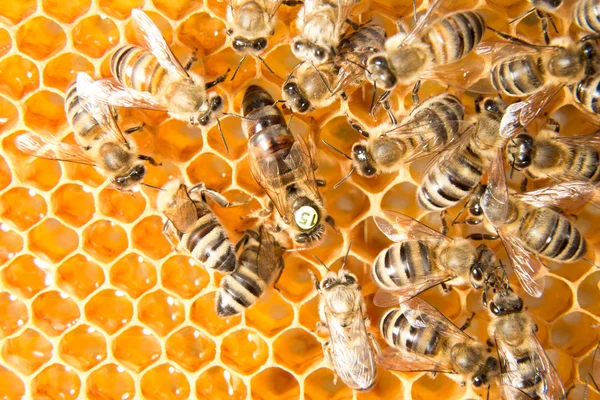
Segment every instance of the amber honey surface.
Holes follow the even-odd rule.
[[[97,78],[109,76],[109,56],[119,46],[136,40],[129,19],[131,8],[143,8],[156,23],[183,63],[196,51],[199,60],[192,69],[211,79],[236,65],[240,58],[229,47],[224,25],[226,3],[209,0],[5,0],[0,3],[0,399],[235,399],[336,399],[349,398],[372,399],[463,399],[487,395],[456,383],[444,375],[394,373],[380,369],[378,384],[368,393],[354,393],[335,378],[324,360],[320,344],[326,339],[315,333],[318,300],[308,270],[322,276],[325,270],[314,261],[315,254],[336,271],[348,245],[353,240],[348,266],[362,282],[374,333],[383,310],[371,304],[375,288],[368,271],[376,254],[391,243],[378,231],[370,216],[379,209],[399,210],[439,229],[439,217],[416,208],[416,184],[425,165],[422,161],[399,173],[368,180],[355,175],[335,191],[331,188],[350,168],[346,160],[320,145],[318,178],[326,179],[325,204],[341,231],[328,230],[324,245],[313,250],[287,254],[278,292],[270,288],[257,305],[241,316],[222,320],[214,313],[214,294],[221,277],[195,264],[188,256],[174,252],[162,235],[162,215],[156,208],[156,191],[146,187],[132,195],[110,189],[103,177],[90,167],[35,159],[18,152],[13,140],[25,130],[73,141],[62,106],[66,88],[82,70]],[[227,154],[215,127],[205,132],[156,113],[120,109],[120,124],[125,128],[144,123],[146,128],[132,136],[142,150],[162,162],[162,167],[150,167],[146,183],[160,187],[174,178],[193,184],[203,182],[234,200],[254,199],[245,206],[224,210],[214,208],[235,241],[253,223],[239,218],[265,204],[263,195],[248,171],[240,119],[226,116],[221,122],[231,151]],[[600,330],[592,326],[600,322],[600,271],[584,261],[567,265],[550,264],[544,296],[536,300],[522,294],[539,327],[538,335],[567,388],[575,386],[569,398],[581,398]],[[217,86],[231,112],[237,112],[246,86],[258,83],[280,99],[279,88],[295,62],[288,43],[296,31],[293,23],[298,9],[283,6],[278,13],[279,23],[264,56],[275,75],[249,57],[234,80]],[[346,124],[346,112],[370,128],[377,124],[367,113],[372,87],[367,85],[352,92],[346,105],[339,102],[312,114],[321,137],[347,153],[359,136]],[[477,314],[468,332],[485,340],[488,317],[481,305],[480,294],[468,289],[454,289],[445,295],[436,287],[423,296],[459,325],[473,310]],[[455,7],[485,10],[489,26],[541,41],[539,22],[534,15],[510,26],[506,22],[528,9],[522,0],[458,1]],[[407,0],[363,0],[357,8],[356,21],[382,24],[393,35],[397,18],[410,15],[412,4]],[[564,95],[550,105],[547,112],[562,123],[562,134],[590,133],[594,128]],[[600,230],[598,210],[586,209],[576,221],[592,245],[588,258],[599,264]],[[555,21],[560,32],[576,37],[577,31],[570,26],[567,1]],[[411,105],[409,88],[392,96],[393,106],[401,112]],[[424,83],[421,98],[446,90],[440,85]],[[291,128],[306,132],[310,119],[296,115]],[[473,96],[462,96],[469,112],[473,112]],[[503,251],[497,243],[488,243],[503,257]],[[490,398],[498,397],[493,385]],[[588,398],[599,398],[592,389]],[[459,228],[450,234],[465,234]]]

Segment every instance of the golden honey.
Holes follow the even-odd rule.
[[[346,248],[353,241],[347,266],[361,280],[374,333],[382,311],[371,303],[376,287],[370,279],[370,266],[375,256],[391,242],[377,229],[370,216],[379,209],[398,210],[439,228],[439,216],[418,210],[415,197],[418,180],[427,162],[417,162],[399,173],[368,179],[355,175],[335,191],[330,188],[350,170],[347,161],[320,145],[318,177],[328,181],[324,203],[341,231],[329,230],[321,248],[285,255],[286,266],[276,290],[270,289],[245,315],[222,319],[215,316],[214,294],[222,276],[195,264],[188,256],[175,253],[162,235],[162,214],[156,207],[156,191],[145,187],[133,195],[112,190],[102,176],[90,167],[30,158],[16,150],[14,138],[26,131],[53,135],[73,144],[73,137],[62,107],[66,88],[81,70],[95,77],[109,77],[109,56],[118,46],[137,41],[129,19],[131,8],[142,8],[153,19],[184,64],[195,50],[198,60],[192,70],[211,79],[235,67],[241,58],[228,47],[225,24],[226,2],[214,0],[8,0],[0,4],[0,399],[166,399],[379,399],[459,399],[486,395],[461,386],[442,374],[402,373],[379,370],[378,384],[368,393],[355,393],[334,378],[320,347],[327,337],[316,334],[318,302],[309,270],[321,277],[325,270],[312,258],[315,254],[336,271]],[[253,197],[246,205],[228,209],[213,208],[235,241],[253,222],[239,218],[265,204],[263,194],[249,172],[240,119],[228,116],[220,120],[230,149],[227,153],[215,126],[205,132],[159,113],[119,109],[119,122],[124,129],[144,123],[144,129],[132,135],[142,152],[154,156],[163,166],[150,168],[145,182],[159,187],[174,179],[205,184],[237,202]],[[567,388],[575,386],[569,398],[581,398],[600,330],[592,326],[600,321],[600,272],[584,261],[568,265],[551,264],[542,299],[524,298],[539,328],[538,335]],[[229,112],[239,113],[243,92],[248,85],[259,83],[278,99],[282,82],[295,64],[288,41],[297,32],[294,21],[298,8],[282,6],[278,13],[279,20],[264,57],[274,74],[255,60],[247,58],[234,81],[226,81],[214,89],[222,95]],[[313,113],[314,121],[296,114],[291,127],[302,134],[315,125],[321,138],[347,153],[360,136],[346,124],[346,112],[370,130],[378,124],[367,115],[372,87],[368,84],[349,94],[348,104],[337,103]],[[528,9],[526,2],[518,0],[460,0],[455,7],[484,10],[490,26],[540,42],[539,22],[534,15],[510,26],[506,22]],[[472,310],[477,313],[468,333],[485,340],[488,317],[481,305],[480,293],[458,288],[446,294],[436,287],[422,296],[460,325]],[[411,0],[362,0],[357,21],[381,24],[390,34],[395,32],[395,19],[412,13]],[[593,127],[564,95],[547,110],[563,122],[563,132],[590,133]],[[576,219],[594,250],[600,249],[599,211],[589,208]],[[568,1],[555,19],[560,32],[573,32],[567,12],[572,1]],[[393,105],[404,111],[411,107],[410,94],[397,92],[391,97]],[[424,83],[420,98],[446,90],[440,84]],[[473,113],[473,97],[463,96],[468,112]],[[499,245],[493,245],[500,256],[505,256]],[[600,398],[593,389],[588,398]],[[452,236],[465,233],[453,228]]]

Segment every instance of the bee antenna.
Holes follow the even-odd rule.
[[[304,64],[304,61],[298,63],[291,71],[288,75],[285,81],[282,86],[285,86],[289,81],[295,72],[300,66]]]
[[[230,81],[233,81],[235,78],[241,66],[241,65],[246,58],[247,55],[244,55],[240,60],[238,64]]]
[[[468,204],[468,202],[465,202],[464,206],[462,208],[453,220],[451,225],[454,226],[454,225],[459,223],[458,219],[462,214],[466,208]]]
[[[162,191],[166,191],[166,189],[161,188],[148,184],[141,182],[140,185],[144,186],[157,190]]]
[[[345,157],[346,159],[351,160],[353,159],[348,155],[343,152],[324,140],[322,140],[323,143],[330,148],[339,154]]]
[[[256,57],[258,58],[271,74],[275,74],[274,72],[265,61],[263,58],[257,55]]]
[[[331,271],[321,259],[316,255],[314,255],[314,258],[318,260],[321,264],[327,271],[331,272]]]
[[[353,243],[353,240],[349,243],[347,251],[344,258],[341,269],[343,270],[347,262],[347,261],[351,247]]]
[[[356,168],[357,167],[353,166],[352,167],[349,173],[343,178],[333,186],[333,189],[337,189],[340,185],[352,175]]]
[[[229,148],[226,141],[219,119],[217,118],[216,120],[219,132],[225,148],[227,154],[228,152],[229,154]]]
[[[597,268],[600,268],[600,267],[590,260],[589,260],[586,258],[582,258],[582,260],[588,263]]]

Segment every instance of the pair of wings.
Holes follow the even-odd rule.
[[[166,217],[168,218],[178,231],[184,234],[189,233],[195,222],[198,218],[198,213],[194,202],[189,195],[187,187],[183,185],[181,185],[169,202],[167,207],[163,211]]]
[[[377,369],[375,352],[371,344],[364,322],[364,317],[360,308],[353,314],[353,318],[349,325],[343,327],[340,323],[332,314],[330,310],[326,308],[325,313],[327,325],[330,333],[330,340],[332,352],[332,360],[336,372],[347,386],[355,390],[360,390],[371,386],[374,380]]]
[[[417,329],[432,328],[436,330],[441,336],[448,338],[454,338],[463,342],[473,340],[472,338],[461,330],[434,307],[425,301],[417,297],[414,297],[401,304],[401,310],[411,326]],[[378,357],[378,361],[384,368],[393,370],[406,372],[431,371],[449,373],[455,373],[452,367],[449,363],[440,362],[440,360],[423,355],[412,353],[403,348],[395,347],[389,347],[381,352]]]
[[[531,337],[528,341],[534,346],[526,357],[520,350],[516,355],[512,346],[500,340],[496,339],[496,343],[500,360],[502,367],[502,372],[497,378],[506,399],[513,399],[522,398],[524,394],[520,389],[523,385],[523,378],[520,373],[522,360],[528,356],[531,361],[535,364],[537,375],[543,382],[544,391],[535,393],[541,398],[546,399],[561,399],[565,398],[565,391],[561,379],[553,365],[546,354],[544,348],[538,340],[534,332],[530,332]]]
[[[330,3],[337,3],[335,27],[335,34],[337,38],[340,38],[342,34],[342,30],[347,20],[354,5],[358,3],[361,0],[335,0]],[[332,4],[328,4],[321,0],[304,0],[302,15],[299,12],[299,16],[303,15],[301,26],[305,26],[307,22],[311,20],[315,15],[323,11],[323,9],[332,7]]]
[[[275,15],[280,6],[285,3],[285,0],[262,0],[264,7],[265,11],[269,17],[271,20]],[[225,2],[228,6],[231,12],[235,17],[236,12],[243,4],[247,2],[247,0],[225,0]]]
[[[290,184],[285,184],[279,174],[279,163],[285,164],[292,172],[295,176],[294,182],[311,193],[314,198],[321,199],[316,183],[314,172],[317,166],[316,153],[316,148],[312,137],[309,133],[309,144],[300,136],[288,129],[288,133],[293,136],[294,142],[284,160],[276,160],[272,155],[268,155],[268,161],[261,159],[265,156],[260,148],[253,149],[252,147],[248,152],[248,159],[252,175],[271,200],[279,213],[290,224],[292,220],[291,205],[288,204],[286,187]]]
[[[264,224],[259,227],[259,234],[260,238],[259,243],[259,247],[257,257],[257,274],[264,282],[268,284],[275,278],[277,274],[281,273],[283,266],[282,256],[285,251],[285,249],[279,245],[267,227]]]
[[[452,242],[454,239],[442,234],[412,218],[404,214],[393,211],[379,211],[373,217],[375,223],[382,233],[391,240],[398,243],[410,240],[441,242],[442,241]],[[411,283],[398,288],[398,290],[390,291],[378,290],[374,298],[374,304],[380,307],[388,307],[400,304],[426,290],[432,287],[454,278],[454,276],[448,271],[440,270],[433,273],[411,279]]]

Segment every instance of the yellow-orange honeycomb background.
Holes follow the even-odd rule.
[[[442,375],[392,373],[380,369],[378,384],[368,393],[355,393],[337,381],[323,359],[321,344],[325,339],[315,334],[318,300],[308,270],[324,275],[312,256],[317,255],[336,271],[350,240],[354,240],[348,266],[362,281],[374,332],[382,311],[371,304],[375,288],[369,277],[369,267],[377,253],[391,243],[376,228],[370,216],[379,209],[399,210],[439,228],[438,216],[420,211],[415,204],[416,183],[425,163],[417,163],[401,173],[368,180],[355,175],[335,191],[331,187],[349,170],[348,162],[320,145],[318,178],[327,179],[324,202],[340,228],[339,235],[330,229],[323,245],[315,250],[287,254],[279,292],[272,289],[245,315],[221,320],[214,313],[214,293],[220,277],[193,263],[186,255],[174,253],[162,235],[162,215],[156,208],[156,191],[145,187],[133,196],[110,189],[102,176],[90,167],[35,159],[17,152],[13,139],[26,130],[74,141],[63,110],[64,91],[80,70],[96,77],[109,77],[108,61],[113,50],[136,39],[128,17],[132,8],[143,8],[156,23],[184,63],[195,48],[199,59],[192,69],[213,79],[240,60],[228,46],[224,25],[226,3],[209,0],[4,0],[0,4],[0,399],[184,399],[188,398],[323,399],[477,398],[477,394]],[[231,152],[226,153],[215,127],[206,132],[166,117],[165,113],[119,110],[123,128],[145,123],[145,129],[132,135],[145,154],[153,155],[163,166],[150,168],[145,182],[160,187],[173,178],[205,183],[235,201],[263,195],[249,174],[245,155],[246,139],[235,116],[221,120]],[[539,327],[538,336],[557,368],[566,388],[576,385],[569,398],[580,398],[600,331],[592,326],[600,322],[600,272],[584,261],[568,265],[551,265],[542,299],[524,298]],[[245,61],[236,79],[217,86],[232,112],[238,112],[242,94],[247,85],[258,82],[278,98],[281,84],[296,62],[288,47],[298,7],[280,7],[279,22],[264,57],[276,74],[272,75],[252,58]],[[346,152],[359,137],[346,123],[345,111],[372,128],[376,123],[366,115],[372,87],[367,85],[351,94],[347,105],[338,103],[314,113],[321,137]],[[423,296],[458,324],[474,310],[477,314],[468,332],[485,340],[488,317],[481,306],[480,294],[458,288],[445,295],[437,287]],[[511,26],[506,23],[529,7],[521,0],[460,1],[455,7],[485,10],[493,27],[541,42],[539,21],[533,16]],[[396,31],[395,18],[411,15],[411,0],[363,0],[357,9],[356,21],[382,24],[390,35]],[[594,129],[564,95],[547,110],[562,122],[563,134],[589,133]],[[261,207],[256,199],[245,206],[224,210],[214,208],[235,241],[250,223],[239,217]],[[596,211],[588,209],[576,220],[595,250],[600,249],[600,220]],[[561,33],[578,34],[568,21],[569,1],[555,20]],[[421,90],[422,99],[446,89],[428,82]],[[396,108],[409,108],[410,94],[391,98]],[[308,119],[297,115],[291,129],[306,130]],[[469,112],[473,113],[473,97],[463,96]],[[495,242],[499,256],[505,255]],[[589,399],[599,398],[592,390]],[[458,228],[450,234],[464,234]]]

